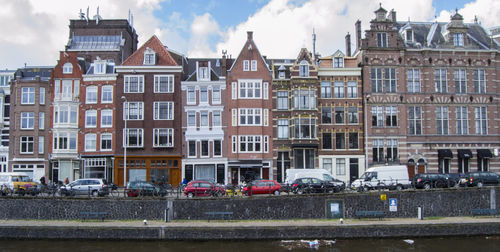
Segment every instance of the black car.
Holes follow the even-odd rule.
[[[329,193],[341,191],[343,189],[340,186],[332,182],[328,181],[321,180],[317,178],[300,178],[295,180],[292,184],[291,189],[294,193],[298,194],[309,193]]]
[[[415,188],[422,188],[427,190],[433,188],[444,188],[448,187],[448,178],[445,174],[431,173],[423,173],[421,174],[416,174],[413,178],[412,183]]]
[[[447,182],[449,187],[457,187],[461,184],[460,183],[461,174],[457,173],[447,173],[449,174],[444,174],[447,178]]]
[[[500,183],[500,176],[497,174],[493,172],[485,171],[478,172],[480,171],[476,172],[473,172],[467,173],[461,178],[460,182],[461,186],[474,186],[481,187],[485,185],[499,185]]]

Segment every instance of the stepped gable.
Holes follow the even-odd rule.
[[[122,65],[125,66],[142,66],[144,58],[144,52],[148,47],[155,52],[157,56],[157,61],[156,66],[178,66],[177,62],[174,59],[170,53],[167,49],[158,38],[155,34],[149,40],[144,43],[141,47],[125,60]]]

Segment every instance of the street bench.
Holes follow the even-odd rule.
[[[209,223],[211,221],[209,220],[219,219],[216,217],[219,217],[223,220],[228,220],[228,222],[231,220],[233,212],[204,212],[205,215]]]
[[[385,215],[383,211],[357,211],[356,210],[355,215],[358,219],[365,218],[378,218],[380,219],[384,217],[384,215]]]
[[[478,216],[491,215],[495,216],[498,215],[498,211],[495,209],[471,209],[471,212],[472,216]]]
[[[107,212],[99,212],[87,211],[83,211],[81,212],[80,213],[80,218],[84,221],[87,219],[99,219],[102,221],[104,221],[105,217],[107,216]]]

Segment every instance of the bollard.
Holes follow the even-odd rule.
[[[420,220],[423,220],[423,213],[422,209],[424,209],[422,207],[418,207],[418,211],[417,216],[418,214],[417,218]]]

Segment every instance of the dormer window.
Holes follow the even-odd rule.
[[[377,33],[377,47],[382,48],[386,48],[387,46],[387,34],[385,33]]]
[[[69,63],[65,63],[63,66],[63,74],[71,74],[73,69],[73,65],[72,64],[68,62]]]
[[[278,78],[281,79],[285,79],[285,71],[279,71],[279,75]]]
[[[299,76],[302,77],[309,77],[309,64],[306,60],[302,60],[300,63],[299,70]]]
[[[106,63],[102,61],[98,62],[96,61],[94,64],[94,74],[105,74],[106,72]]]
[[[143,64],[146,65],[155,65],[156,63],[156,53],[152,50],[150,48],[146,48],[145,52],[144,53],[144,60]]]
[[[453,36],[453,40],[454,46],[464,46],[464,38],[463,33],[454,33]]]
[[[344,58],[342,57],[334,57],[334,68],[343,68],[344,66]]]
[[[407,42],[412,42],[413,40],[413,31],[411,29],[407,29],[409,30],[406,30],[406,34],[405,39]]]
[[[199,67],[198,72],[199,81],[200,80],[209,80],[209,72],[208,67]]]

